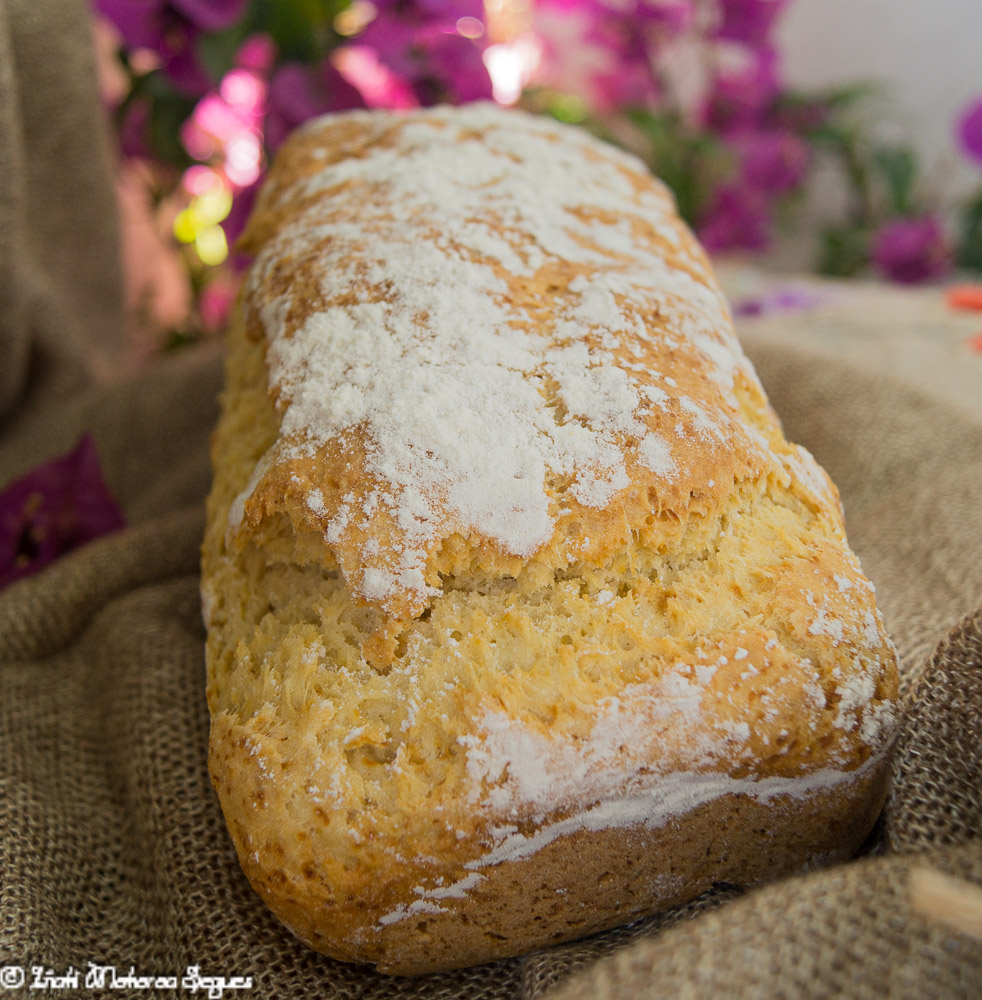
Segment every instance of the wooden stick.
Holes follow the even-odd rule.
[[[933,868],[923,866],[911,870],[908,886],[911,905],[920,914],[953,930],[982,940],[982,888],[965,880],[944,874]]]

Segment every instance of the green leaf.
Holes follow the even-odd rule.
[[[869,259],[869,234],[866,230],[845,226],[827,228],[823,233],[817,268],[820,273],[833,276],[844,277],[854,276],[865,268]]]
[[[267,0],[260,8],[263,26],[273,39],[283,59],[311,62],[318,61],[333,44],[336,38],[332,25],[337,13],[349,6],[349,0]]]
[[[911,214],[912,208],[912,194],[917,172],[916,158],[912,150],[906,147],[880,147],[873,152],[873,161],[879,171],[886,188],[890,208],[893,213],[901,215]]]
[[[872,80],[861,80],[853,83],[823,91],[818,94],[819,100],[833,110],[842,111],[870,98],[883,98],[885,91],[883,82]]]
[[[212,80],[219,82],[234,65],[236,55],[242,44],[251,32],[253,27],[248,19],[243,19],[226,30],[221,32],[199,35],[196,44],[196,50],[199,60]]]
[[[648,143],[647,161],[652,170],[674,193],[680,215],[688,224],[695,225],[703,213],[715,189],[733,170],[732,155],[716,137],[708,133],[690,131],[675,114],[656,114],[644,108],[631,108],[626,111],[626,118],[639,129]]]
[[[982,189],[978,194],[968,202],[960,221],[959,239],[956,249],[956,261],[959,266],[966,269],[982,272]]]
[[[584,101],[576,95],[559,95],[551,100],[549,107],[549,113],[560,122],[578,124],[585,122],[588,117],[588,110]]]
[[[151,148],[156,157],[162,161],[183,168],[190,165],[194,162],[184,148],[180,138],[181,127],[191,114],[196,104],[196,100],[168,91],[159,94],[152,91],[153,97],[151,104],[148,130]]]

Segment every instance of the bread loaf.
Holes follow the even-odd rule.
[[[719,880],[751,884],[846,857],[862,843],[881,805],[897,692],[895,655],[857,559],[847,546],[836,489],[805,449],[788,443],[733,332],[731,318],[704,253],[677,215],[668,191],[634,158],[568,126],[487,105],[399,114],[362,112],[326,117],[301,128],[278,154],[244,239],[255,256],[228,343],[226,393],[213,447],[214,475],[203,555],[212,777],[245,873],[274,912],[307,944],[331,956],[409,975],[521,953],[627,921],[695,896]]]

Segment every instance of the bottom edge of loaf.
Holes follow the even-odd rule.
[[[583,825],[546,841],[536,850],[512,858],[493,851],[455,881],[442,881],[437,888],[414,887],[408,903],[382,915],[359,910],[359,906],[330,906],[266,868],[262,856],[250,852],[231,828],[244,872],[270,908],[305,944],[335,959],[373,965],[382,973],[405,976],[444,971],[505,958],[587,936],[687,902],[720,881],[748,887],[838,862],[853,855],[871,831],[886,796],[888,764],[885,754],[833,780],[801,781],[802,791],[752,794],[725,792],[654,825],[650,819],[592,829]]]

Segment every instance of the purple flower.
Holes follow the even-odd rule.
[[[249,0],[170,0],[170,5],[178,10],[193,24],[203,32],[209,33],[225,30],[241,19],[248,5]]]
[[[543,47],[542,58],[535,82],[551,89],[578,96],[593,110],[602,113],[630,104],[651,104],[658,100],[659,88],[651,67],[652,54],[663,44],[683,31],[691,23],[692,7],[686,0],[550,0],[540,0],[534,7],[536,33]]]
[[[183,23],[201,32],[217,32],[232,26],[245,12],[249,0],[93,0],[96,11],[116,25],[128,46],[160,50],[162,37],[174,26]]]
[[[776,18],[786,4],[788,0],[720,0],[721,20],[715,33],[718,38],[742,43],[755,48],[763,47],[767,45],[771,29]]]
[[[810,161],[809,148],[802,139],[790,132],[775,130],[737,134],[732,141],[740,155],[743,178],[746,183],[762,191],[775,195],[783,195],[798,187],[806,174]]]
[[[328,112],[364,107],[365,103],[358,91],[328,62],[317,68],[293,62],[281,65],[270,81],[265,135],[267,149],[274,152],[293,129],[309,119]]]
[[[195,47],[195,31],[189,24],[175,24],[161,39],[158,51],[162,58],[162,70],[177,90],[188,97],[196,97],[204,94],[212,87],[212,81],[198,59]]]
[[[903,283],[917,283],[939,277],[948,271],[951,265],[950,251],[947,245],[941,223],[937,216],[926,215],[918,217],[899,218],[884,224],[876,234],[873,242],[872,257],[878,268],[890,279]]]
[[[713,201],[698,228],[698,235],[708,251],[720,251],[737,249],[756,250],[764,249],[769,244],[771,220],[769,207],[766,197],[760,192],[751,188],[728,184],[718,190]]]
[[[438,30],[430,30],[418,38],[419,59],[410,76],[413,90],[421,105],[432,105],[448,99],[456,104],[491,98],[492,88],[490,76],[481,57],[481,52],[472,39]]]
[[[149,134],[150,109],[145,100],[136,99],[131,102],[124,112],[118,128],[118,138],[121,152],[128,158],[150,159],[152,155]]]
[[[195,43],[199,34],[219,31],[229,27],[243,16],[249,0],[93,0],[96,11],[117,26],[127,47],[151,49],[161,55],[163,71],[178,90],[189,96],[199,96],[209,89],[211,82],[197,58]]]
[[[160,33],[160,19],[164,0],[93,0],[95,10],[102,16],[113,23],[121,34],[126,45],[133,48],[143,48],[156,49]]]
[[[810,288],[790,285],[769,290],[760,295],[739,300],[733,304],[733,314],[737,317],[750,317],[778,313],[808,310],[824,304],[834,298],[829,293]]]
[[[85,435],[71,452],[39,466],[0,492],[0,588],[36,572],[60,556],[94,539],[124,526],[123,514],[104,482],[96,450],[90,435]]]
[[[481,57],[486,44],[483,4],[477,0],[453,3],[448,0],[419,0],[411,3],[386,1],[378,4],[378,14],[356,40],[356,46],[374,49],[381,65],[410,87],[419,103],[427,105],[446,100],[458,103],[492,97],[491,79]]]
[[[251,185],[234,192],[231,210],[220,224],[225,234],[227,243],[230,248],[228,262],[234,275],[241,275],[248,267],[252,260],[251,254],[244,253],[236,247],[236,243],[245,230],[254,207],[264,178],[261,174],[259,179]]]
[[[982,166],[982,98],[965,109],[959,120],[958,133],[962,148],[966,155]]]
[[[748,52],[747,62],[741,67],[719,73],[714,81],[705,112],[706,123],[715,130],[724,132],[738,129],[755,127],[767,115],[779,93],[778,57],[773,49]]]

